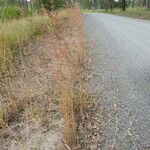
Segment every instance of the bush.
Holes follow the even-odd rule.
[[[6,6],[8,7],[4,7],[0,8],[0,16],[2,20],[15,19],[17,19],[22,16],[22,12],[23,12],[21,8],[17,6]]]
[[[47,0],[36,0],[34,4],[37,9],[41,9],[42,7],[49,11],[50,11],[62,8],[63,6],[64,8],[65,2],[66,1],[60,0],[53,0],[55,1]]]

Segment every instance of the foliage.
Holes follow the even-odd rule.
[[[9,6],[5,7],[1,7],[0,10],[0,18],[3,20],[13,19],[17,19],[22,16],[23,11],[22,10],[20,7],[16,6]]]
[[[86,9],[92,9],[92,1],[88,0],[84,0],[82,3],[83,8]]]
[[[35,7],[39,9],[42,8],[44,8],[49,11],[54,10],[61,8],[65,6],[66,2],[65,0],[36,0],[34,3]]]
[[[84,9],[104,9],[106,10],[111,9],[112,11],[112,8],[122,8],[122,10],[126,10],[124,9],[131,7],[133,8],[144,9],[150,10],[150,0],[91,0],[93,1],[89,0],[82,0],[82,5]]]

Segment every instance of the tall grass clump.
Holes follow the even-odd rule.
[[[13,20],[15,21],[2,23],[0,25],[0,69],[1,71],[5,71],[7,69],[11,66],[13,61],[13,57],[16,52],[20,51],[24,44],[30,40],[34,35],[39,34],[40,34],[45,30],[49,23],[49,19],[47,15],[42,16],[38,15],[37,16],[33,16],[31,17],[18,20]]]
[[[23,14],[23,12],[22,8],[21,8],[17,6],[7,6],[3,7],[0,7],[0,19],[3,21],[12,19],[16,19],[20,18]]]
[[[59,17],[63,16],[63,22],[59,21],[58,17],[53,17],[54,21],[53,21],[55,28],[59,31],[55,32],[57,39],[60,43],[58,44],[59,48],[57,52],[57,56],[54,62],[56,69],[55,77],[58,84],[58,88],[61,101],[60,106],[62,114],[64,120],[63,131],[64,142],[67,148],[74,149],[79,148],[78,143],[78,133],[79,125],[81,122],[83,116],[84,108],[86,108],[88,96],[86,89],[86,83],[89,73],[90,69],[89,62],[89,54],[88,50],[86,46],[85,39],[83,31],[83,23],[81,11],[79,7],[75,5],[75,7],[67,8],[64,12],[62,11],[59,13]],[[64,22],[67,22],[65,27]],[[62,34],[56,34],[60,32]]]

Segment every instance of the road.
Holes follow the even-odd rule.
[[[106,14],[94,13],[85,14],[84,21],[85,19],[86,33],[88,38],[93,44],[92,48],[91,48],[93,60],[93,71],[96,76],[92,80],[92,88],[94,88],[100,96],[100,102],[102,106],[106,109],[116,107],[117,113],[106,125],[104,130],[105,142],[99,149],[106,150],[112,149],[123,150],[150,150],[150,21],[139,20],[126,17],[117,16]]]

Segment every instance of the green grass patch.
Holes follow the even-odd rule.
[[[15,20],[10,22],[0,23],[0,69],[1,71],[5,71],[7,69],[11,66],[13,61],[14,55],[17,51],[21,50],[21,49],[24,45],[26,43],[35,35],[40,34],[47,28],[50,22],[49,17],[46,15],[42,15],[44,16],[36,15],[38,16],[34,16],[18,20]]]
[[[17,6],[7,6],[3,7],[0,7],[0,19],[3,21],[12,19],[16,19],[20,18],[23,14],[23,12],[22,8],[21,8]]]

